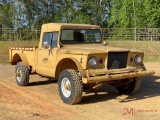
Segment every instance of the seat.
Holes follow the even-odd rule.
[[[82,33],[75,31],[74,34],[74,40],[78,42],[84,42],[84,35]]]

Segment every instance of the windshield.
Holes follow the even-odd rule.
[[[101,34],[100,30],[96,29],[90,29],[92,30],[86,29],[73,29],[75,30],[71,29],[63,29],[61,33],[61,42],[64,43],[98,43],[102,41]]]

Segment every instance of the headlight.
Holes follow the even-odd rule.
[[[95,57],[90,57],[89,61],[88,62],[89,66],[94,67],[97,63],[97,61]]]
[[[140,64],[142,61],[142,57],[140,55],[136,55],[135,59],[135,63],[138,64]]]

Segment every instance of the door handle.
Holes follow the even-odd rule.
[[[48,60],[48,58],[43,58],[43,63],[46,63]]]

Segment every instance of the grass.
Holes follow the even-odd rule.
[[[38,41],[20,41],[16,40],[18,41],[0,41],[0,63],[4,64],[5,63],[9,63],[9,48],[15,46],[38,46]]]
[[[145,56],[145,62],[160,62],[160,53],[159,55],[160,47],[160,42],[143,41],[136,41],[138,42],[132,41],[108,41],[109,45],[109,46],[120,47],[126,48],[139,50],[143,52],[144,52]],[[9,47],[16,46],[37,46],[39,42],[40,41],[20,41],[16,40],[18,41],[0,41],[0,63],[5,64],[5,63],[9,63]]]

